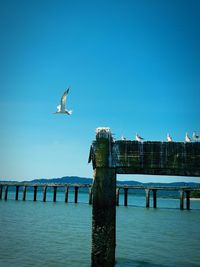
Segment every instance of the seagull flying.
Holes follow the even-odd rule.
[[[193,133],[192,137],[193,139],[194,140],[200,140],[200,136],[194,132]]]
[[[57,107],[57,111],[53,114],[65,114],[70,115],[72,114],[72,110],[67,110],[66,107],[66,99],[68,95],[69,91],[69,87],[64,93],[62,97],[61,96],[61,101],[59,105]]]
[[[191,138],[189,137],[188,133],[186,133],[185,138],[185,142],[191,142]]]
[[[145,139],[141,137],[136,133],[136,138],[135,136],[136,141],[140,142]]]
[[[169,142],[173,142],[172,138],[168,132],[167,137],[167,141]]]

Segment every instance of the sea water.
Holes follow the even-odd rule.
[[[15,202],[15,192],[9,192],[8,201],[0,200],[0,266],[5,267],[13,266],[18,267],[28,266],[67,267],[89,267],[91,263],[91,238],[92,208],[88,203],[88,194],[79,192],[79,204],[73,204],[73,192],[69,192],[69,203],[64,203],[64,192],[57,192],[57,202],[52,202],[53,196],[52,192],[47,192],[47,203],[42,202],[42,192],[38,192],[37,201],[33,202],[33,192],[27,192],[27,201],[22,201],[22,193],[19,194],[19,200]],[[179,210],[179,199],[170,199],[158,198],[158,209],[151,208],[145,209],[145,197],[130,194],[127,202],[131,205],[127,207],[120,205],[117,209],[117,226],[116,231],[117,235],[116,258],[116,267],[135,267],[133,266],[142,267],[195,267],[200,266],[200,201],[191,201],[191,211]],[[120,204],[123,204],[123,195],[120,195]]]

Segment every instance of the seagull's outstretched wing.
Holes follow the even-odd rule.
[[[66,103],[66,99],[69,92],[69,87],[64,93],[61,99],[61,109],[65,109]]]

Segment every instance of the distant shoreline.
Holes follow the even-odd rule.
[[[200,198],[190,198],[190,200],[198,200],[199,202]]]

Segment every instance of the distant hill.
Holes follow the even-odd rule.
[[[24,181],[22,182],[31,183],[51,183],[70,184],[92,184],[94,179],[90,178],[75,176],[64,176],[66,177],[57,178],[53,178],[47,179],[43,178],[39,179],[35,179],[31,181]],[[160,182],[154,183],[144,183],[137,181],[117,181],[117,184],[120,185],[135,186],[135,185],[154,186],[165,186],[180,187],[184,186],[195,187],[199,187],[200,185],[200,181],[199,183],[191,182],[182,182],[162,183],[158,183]],[[20,182],[13,179],[14,180],[10,180],[10,182]],[[7,182],[9,181],[3,180],[0,182]]]
[[[60,178],[42,179],[35,179],[31,181],[27,181],[29,182],[34,183],[57,183],[80,184],[91,184],[93,183],[93,179],[92,178],[88,178],[75,176],[67,176]],[[120,185],[137,185],[156,186],[186,186],[195,187],[200,185],[200,183],[188,182],[187,183],[183,182],[164,183],[143,183],[136,181],[117,181],[117,184]]]
[[[75,176],[64,176],[66,177],[59,178],[43,179],[35,179],[29,182],[34,183],[60,183],[66,184],[64,183],[72,184],[70,183],[75,184],[90,184],[94,181],[92,180],[94,179],[81,177]]]

